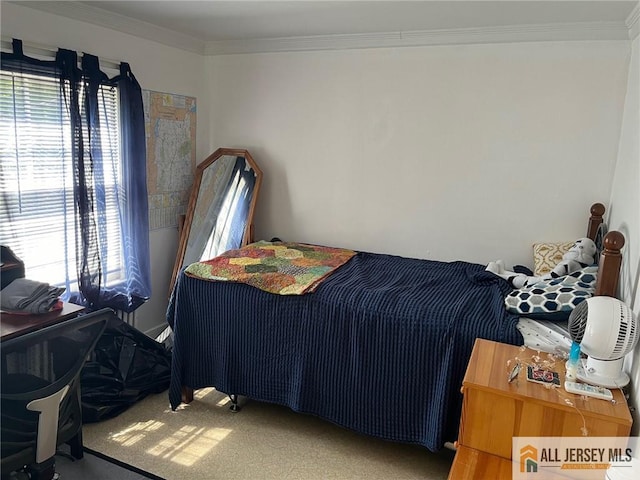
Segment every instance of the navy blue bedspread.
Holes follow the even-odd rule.
[[[222,392],[287,406],[296,411],[313,414],[359,432],[394,441],[420,444],[433,451],[441,449],[446,441],[456,440],[462,401],[460,388],[474,341],[477,337],[520,345],[524,342],[516,327],[518,317],[507,312],[504,306],[504,297],[511,289],[507,282],[484,270],[485,266],[463,262],[437,262],[379,254],[360,253],[327,278],[314,293],[298,296],[274,295],[244,284],[204,281],[180,274],[166,317],[174,332],[172,377],[169,395],[172,409],[180,405],[182,384],[195,389],[210,386]]]

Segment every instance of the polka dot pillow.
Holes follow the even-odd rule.
[[[572,310],[580,303],[594,294],[596,284],[597,266],[590,266],[565,276],[550,280],[542,281],[529,286],[513,290],[505,299],[505,304],[508,312],[535,319],[551,320],[558,321],[567,320]]]

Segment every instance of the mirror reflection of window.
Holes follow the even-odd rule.
[[[241,245],[247,224],[249,207],[255,183],[255,172],[248,166],[244,157],[237,157],[225,156],[206,169],[203,178],[194,215],[184,259],[183,266],[199,261],[208,260],[215,257],[228,250],[237,248]],[[202,185],[213,185],[215,188],[204,188]],[[212,195],[213,190],[218,193]]]
[[[200,261],[211,259],[230,249],[236,248],[232,246],[239,244],[238,235],[240,236],[240,242],[246,226],[246,217],[242,212],[247,211],[241,206],[242,199],[248,198],[249,185],[245,178],[243,178],[240,171],[236,171],[231,186],[226,195],[216,221],[216,225],[207,243],[201,256]]]
[[[217,223],[234,171],[235,163],[235,157],[223,156],[203,171],[196,203],[193,209],[193,214],[190,231],[184,255],[183,267],[203,259],[205,248],[209,243],[217,230]]]

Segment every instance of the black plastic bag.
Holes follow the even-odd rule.
[[[83,368],[81,375],[81,395],[83,423],[98,422],[118,415],[151,393],[159,393],[169,388],[171,372],[171,353],[166,347],[118,318],[113,318],[107,326],[105,331],[99,340],[92,355]]]

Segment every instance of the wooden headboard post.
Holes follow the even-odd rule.
[[[599,226],[603,223],[603,216],[605,212],[605,206],[601,203],[596,203],[591,206],[590,211],[591,215],[589,219],[587,233],[587,237],[595,241]]]
[[[610,231],[604,238],[603,244],[603,249],[600,256],[596,289],[595,296],[605,296],[616,297],[618,283],[622,259],[621,250],[625,243],[624,235],[620,232],[616,231]]]
[[[622,259],[621,250],[625,243],[624,235],[620,232],[616,231],[611,231],[605,235],[598,264],[599,264],[595,296],[605,296],[616,297]],[[591,206],[587,232],[587,237],[595,241],[598,234],[598,230],[603,221],[603,216],[605,212],[605,206],[601,203],[595,203]]]

